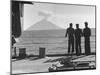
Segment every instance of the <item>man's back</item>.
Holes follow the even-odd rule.
[[[89,28],[84,28],[83,33],[84,37],[90,37],[91,35],[91,29]]]
[[[74,37],[74,29],[72,28],[68,28],[67,31],[68,36],[70,37]]]
[[[82,35],[82,31],[79,27],[78,29],[75,29],[75,38],[80,38]]]

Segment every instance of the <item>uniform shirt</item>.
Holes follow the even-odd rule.
[[[65,38],[66,36],[67,38],[67,33],[69,38],[74,37],[74,29],[72,28],[68,28],[66,32]]]
[[[82,31],[79,27],[78,29],[75,29],[75,38],[80,38],[82,35]]]
[[[90,37],[91,35],[91,29],[89,28],[84,28],[83,33],[84,37]]]

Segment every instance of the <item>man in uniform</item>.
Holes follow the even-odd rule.
[[[75,45],[76,51],[76,55],[80,55],[81,53],[81,41],[82,31],[79,27],[79,24],[76,24],[75,35]]]
[[[91,30],[88,26],[88,22],[83,23],[85,24],[85,29],[84,27],[83,33],[85,40],[85,53],[86,55],[90,55],[91,51],[90,50],[90,42]]]
[[[73,24],[72,23],[68,24],[71,26],[68,28],[67,28],[65,37],[67,37],[68,34],[68,53],[69,55],[71,51],[73,54],[74,50],[74,29],[72,28]],[[72,48],[72,52],[71,49],[70,48]]]

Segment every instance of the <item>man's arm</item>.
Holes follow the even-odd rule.
[[[81,28],[80,32],[81,30],[81,36],[83,36],[83,32]]]
[[[81,31],[83,31],[82,35],[84,36],[85,34],[84,33],[84,29]]]
[[[66,30],[65,37],[67,37],[68,31],[69,30]]]
[[[91,36],[91,30],[90,28],[89,36]]]

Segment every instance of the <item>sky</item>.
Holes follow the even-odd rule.
[[[90,28],[95,28],[95,7],[93,6],[83,6],[75,5],[61,4],[45,3],[34,3],[33,5],[27,4],[24,5],[24,11],[23,24],[23,28],[24,32],[26,30],[33,25],[34,25],[40,21],[44,19],[48,20],[47,21],[51,22],[57,26],[61,28],[65,28],[64,29],[68,28],[69,24],[69,23],[73,23],[73,28],[76,28],[75,25],[76,24],[78,23],[80,27],[80,28],[84,28],[84,22],[87,21],[89,25]]]

